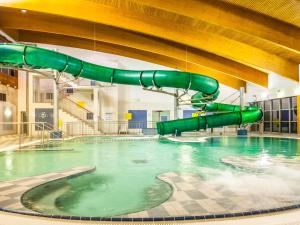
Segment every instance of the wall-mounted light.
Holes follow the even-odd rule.
[[[20,13],[24,13],[24,14],[28,12],[26,11],[28,10],[24,9],[19,10],[22,12]]]
[[[5,118],[10,118],[12,115],[12,110],[8,107],[6,107],[4,111],[4,114]]]

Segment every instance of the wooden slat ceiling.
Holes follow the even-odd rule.
[[[300,27],[300,1],[298,0],[220,0],[222,1],[239,6],[243,7],[247,9],[255,11],[260,13],[277,19],[294,25]]]
[[[267,86],[266,72],[274,72],[293,80],[299,81],[300,45],[299,11],[299,0],[217,0],[213,1],[201,0],[186,0],[182,1],[172,0],[74,0],[56,2],[49,0],[40,1],[36,0],[0,1],[0,28],[22,31],[23,38],[27,31],[40,32],[75,37],[104,42],[173,58],[184,62],[184,49],[188,49],[192,53],[194,61],[188,61],[223,73],[233,77],[261,85]],[[231,71],[219,67],[223,62],[226,66],[234,62],[239,70]],[[20,9],[30,10],[25,14],[20,14]],[[250,67],[253,71],[255,78],[251,78]],[[209,55],[211,60],[204,60],[205,55]],[[212,60],[218,62],[213,64]]]

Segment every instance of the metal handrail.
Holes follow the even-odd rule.
[[[77,104],[70,100],[66,98],[60,101],[60,108],[71,115],[90,126],[93,127],[94,120],[88,120],[87,117],[87,113],[92,113],[92,112],[84,108],[78,106]]]
[[[0,122],[0,126],[3,125],[13,125],[12,130],[11,128],[12,133],[2,133],[4,137],[4,135],[17,135],[16,138],[18,138],[18,147],[20,150],[24,143],[24,137],[29,138],[29,140],[36,139],[34,140],[40,141],[40,142],[43,146],[48,135],[48,134],[45,129],[46,125],[47,126],[45,122]],[[5,131],[7,130],[2,130]]]
[[[68,96],[65,97],[61,99],[62,101],[62,99],[65,100],[70,101],[72,103],[77,106],[77,107],[82,109],[89,113],[93,113],[93,112],[87,109],[86,108],[79,105],[74,101],[69,98],[68,97]]]

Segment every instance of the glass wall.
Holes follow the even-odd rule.
[[[268,100],[256,102],[250,104],[257,106],[263,110],[264,114],[263,119],[261,124],[253,124],[251,127],[251,131],[259,131],[259,126],[263,126],[263,131],[266,132],[290,133],[297,133],[297,97],[287,97],[285,98]]]

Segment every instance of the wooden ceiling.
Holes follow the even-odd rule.
[[[85,48],[102,51],[100,45],[108,52],[150,61],[184,70],[191,70],[206,73],[233,87],[244,86],[247,81],[264,87],[268,86],[268,73],[273,72],[294,80],[299,81],[300,45],[300,30],[299,26],[300,14],[300,2],[296,0],[218,0],[213,1],[203,0],[187,0],[183,1],[171,0],[69,0],[62,1],[38,0],[0,1],[0,28],[12,33],[15,39],[22,41],[52,43],[63,37],[63,40],[70,40],[70,43],[59,43],[63,45]],[[19,9],[28,9],[27,13],[21,13]],[[79,42],[85,42],[84,46]],[[234,85],[230,85],[231,80]]]
[[[299,0],[274,0],[276,1],[270,0],[220,0],[222,1],[252,10],[253,10],[260,13],[274,18],[294,25],[300,27],[300,4]]]

